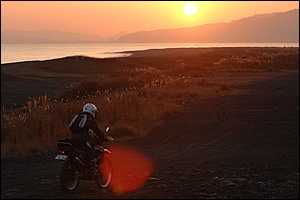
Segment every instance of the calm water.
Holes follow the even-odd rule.
[[[41,60],[45,60],[64,57],[69,56],[73,56],[77,55],[94,57],[101,58],[128,56],[131,54],[119,53],[125,51],[137,50],[156,49],[170,48],[185,47],[267,47],[284,47],[282,46],[291,47],[299,47],[299,43],[185,43],[118,43],[72,43],[70,44],[1,44],[1,64],[8,63],[24,61]]]

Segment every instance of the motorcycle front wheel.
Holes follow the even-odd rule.
[[[62,189],[66,192],[71,193],[75,191],[79,184],[80,180],[78,176],[79,175],[79,171],[78,166],[74,165],[76,164],[70,160],[67,160],[63,165],[61,171],[60,178],[60,182]]]
[[[99,162],[98,165],[99,174],[100,175],[96,176],[95,181],[99,189],[107,188],[111,183],[112,179],[113,171],[112,163],[110,159],[104,156],[97,162]]]

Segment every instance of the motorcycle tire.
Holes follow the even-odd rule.
[[[103,189],[109,187],[111,183],[113,174],[113,168],[112,163],[110,159],[104,156],[97,162],[99,162],[98,165],[99,175],[95,177],[95,181],[97,186],[99,189]]]
[[[75,163],[70,160],[67,160],[63,165],[61,170],[60,177],[60,183],[63,190],[68,193],[72,193],[75,191],[79,184],[80,180],[78,176],[79,175],[79,171],[78,167]]]

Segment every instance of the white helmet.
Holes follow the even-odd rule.
[[[83,112],[87,112],[90,113],[95,119],[95,115],[98,111],[97,108],[94,104],[90,103],[86,103],[88,104],[85,104],[83,108]]]

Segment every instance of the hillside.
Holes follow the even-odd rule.
[[[1,31],[1,43],[58,43],[79,42],[104,42],[106,39],[96,35],[89,35],[78,33],[65,32],[48,30],[32,31],[10,30],[5,30]]]
[[[88,59],[80,57],[70,57],[54,60],[21,62],[2,65],[1,72],[1,99],[11,103],[41,94],[48,94],[27,103],[24,112],[2,112],[1,137],[1,199],[299,199],[299,48],[277,47],[218,47],[213,48],[183,48],[137,51],[128,57],[105,59]],[[111,187],[100,191],[93,180],[88,181],[82,180],[74,194],[65,193],[61,188],[59,178],[63,162],[54,159],[58,151],[56,142],[68,136],[68,125],[72,115],[82,109],[82,104],[91,101],[100,108],[99,128],[110,126],[114,142],[104,144],[112,153],[106,156],[113,162],[113,174]],[[110,66],[125,66],[132,70],[122,70],[118,73],[108,72],[113,75],[108,79],[101,75],[100,79],[94,80],[90,75],[95,74],[94,68],[98,67],[100,73]],[[62,92],[69,86],[73,88],[75,98],[66,98],[51,102],[51,92]],[[81,77],[70,76],[71,66],[85,66],[72,73]],[[81,87],[72,86],[73,81],[82,81]],[[140,132],[150,127],[144,136]],[[84,95],[87,90],[89,95],[83,98],[78,96]],[[123,140],[123,136],[131,136],[127,140]],[[88,82],[83,79],[88,78]]]
[[[184,42],[207,43],[224,43],[226,42],[237,43],[241,42],[246,43],[279,43],[283,42],[290,43],[294,43],[299,42],[299,8],[291,11],[268,14],[256,15],[238,20],[231,21],[230,23],[225,23],[207,24],[199,26],[174,29],[167,29],[147,31],[142,31],[124,35],[119,38],[116,42],[139,43],[139,42],[144,43],[151,42],[164,43],[173,42],[171,43]]]

